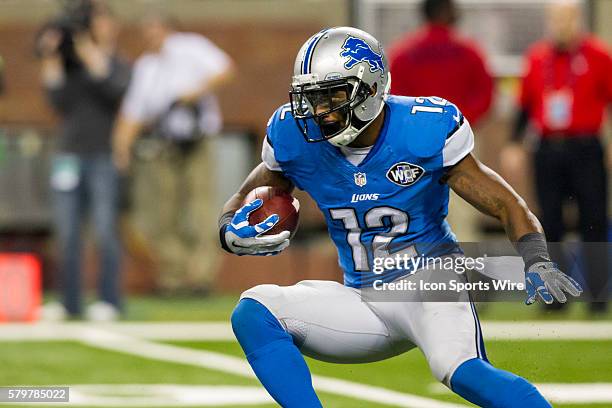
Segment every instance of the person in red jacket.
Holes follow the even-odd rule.
[[[420,7],[426,24],[418,32],[408,34],[390,47],[389,56],[392,78],[391,93],[398,95],[421,96],[439,96],[452,101],[458,106],[472,125],[476,124],[490,108],[492,99],[493,83],[491,76],[488,72],[481,54],[473,43],[459,36],[453,27],[460,16],[453,0],[425,0]]]
[[[407,34],[390,47],[389,58],[391,77],[391,92],[396,95],[417,96],[438,96],[449,100],[456,104],[473,127],[478,125],[492,105],[493,81],[487,69],[483,58],[476,45],[459,35],[454,27],[459,19],[459,12],[453,0],[423,0],[420,6],[424,25],[416,32]],[[450,205],[452,209],[448,219],[460,240],[467,241],[478,241],[480,234],[477,224],[478,212],[452,194]]]
[[[583,252],[587,274],[586,279],[590,291],[592,312],[602,312],[606,310],[609,274],[606,247],[608,226],[607,177],[603,148],[600,141],[605,109],[612,100],[612,59],[604,44],[592,36],[583,32],[581,26],[581,10],[578,2],[566,0],[553,4],[547,12],[549,37],[536,43],[528,50],[526,57],[526,72],[521,82],[517,114],[511,144],[502,151],[502,164],[509,173],[524,165],[524,153],[520,144],[528,124],[532,124],[539,137],[539,142],[533,158],[534,163],[536,189],[541,211],[541,221],[549,242],[560,242],[565,232],[562,213],[564,200],[576,202],[579,214],[579,229],[584,243]],[[565,262],[564,257],[560,252],[558,261]]]

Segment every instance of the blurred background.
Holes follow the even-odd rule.
[[[327,26],[354,25],[372,33],[389,49],[423,25],[420,1],[378,0],[291,1],[273,0],[179,0],[163,2],[133,0],[106,2],[118,27],[117,54],[129,66],[145,52],[151,52],[143,27],[143,17],[152,10],[172,22],[172,31],[203,34],[226,55],[232,76],[215,90],[222,115],[222,128],[207,137],[207,153],[200,158],[208,163],[197,176],[210,184],[200,202],[213,217],[205,220],[212,223],[223,203],[258,161],[267,119],[278,106],[287,102],[287,94],[296,51],[311,34]],[[73,12],[79,1],[41,0],[1,0],[0,5],[0,55],[2,59],[2,92],[0,96],[0,252],[30,254],[40,263],[43,288],[51,292],[62,285],[62,244],[58,243],[54,221],[52,175],[54,153],[67,147],[62,135],[66,132],[62,110],[54,110],[41,69],[41,56],[36,54],[42,26]],[[341,279],[335,253],[317,209],[307,196],[297,193],[302,205],[300,230],[290,249],[278,257],[262,259],[229,256],[215,248],[199,253],[196,263],[213,265],[202,280],[186,271],[171,272],[172,263],[157,245],[163,234],[158,226],[163,208],[180,208],[183,199],[180,189],[163,189],[168,173],[160,163],[168,142],[148,120],[133,145],[129,171],[120,174],[118,232],[122,246],[120,261],[120,286],[125,294],[202,295],[237,293],[259,282],[289,284],[302,279],[320,278]],[[539,207],[534,192],[530,162],[504,174],[499,153],[512,135],[521,75],[524,71],[524,55],[530,45],[546,36],[546,6],[552,1],[486,0],[456,1],[460,13],[456,29],[479,50],[487,71],[493,77],[492,98],[474,123],[478,157],[493,169],[501,171],[534,209]],[[93,222],[82,216],[82,287],[94,294],[101,265]],[[461,241],[477,241],[500,236],[499,224],[464,207],[459,220],[449,218]],[[585,27],[606,42],[612,42],[612,2],[605,0],[582,1]],[[565,215],[570,233],[577,231],[577,213],[570,208]],[[196,218],[185,220],[197,231]],[[211,228],[202,228],[202,234],[211,234]],[[603,132],[603,140],[610,134],[607,126]],[[214,239],[205,245],[215,245]]]
[[[599,166],[583,172],[564,196],[543,202],[563,209],[545,224],[557,240],[602,242],[604,258],[608,256],[608,181],[610,121],[595,117],[590,128],[577,131],[567,124],[567,94],[553,93],[550,118],[529,117],[527,67],[547,53],[532,44],[551,40],[551,30],[564,41],[583,30],[599,38],[588,46],[599,51],[612,43],[612,0],[574,1],[582,13],[548,14],[555,0],[460,0],[454,1],[381,0],[0,0],[0,324],[0,385],[71,384],[75,404],[85,406],[271,406],[271,401],[252,376],[227,322],[242,290],[261,283],[292,284],[304,279],[343,279],[320,212],[306,194],[295,192],[301,203],[300,227],[288,250],[275,257],[230,257],[218,247],[217,219],[222,206],[258,162],[268,119],[278,106],[287,103],[295,55],[306,39],[325,27],[351,25],[364,29],[382,41],[390,61],[394,93],[437,95],[455,101],[475,129],[477,157],[502,174],[542,218],[542,191],[535,175],[550,170],[535,167],[547,144],[538,142],[545,133],[552,153],[565,155],[554,163],[576,169],[596,160]],[[608,271],[603,266],[591,275],[591,288],[598,287],[599,303],[574,304],[560,312],[516,303],[479,303],[490,360],[533,381],[560,407],[612,407],[612,315],[606,308]],[[326,407],[458,407],[462,402],[436,384],[420,354],[414,352],[382,362],[345,367],[308,360]],[[505,241],[502,226],[451,196],[449,221],[461,242]],[[587,88],[598,95],[598,107],[585,103],[584,111],[609,110],[612,87],[609,53],[599,54],[597,77]],[[571,89],[585,73],[582,56],[552,89]],[[573,145],[562,140],[582,135],[588,143]],[[550,75],[544,63],[544,91]],[[563,189],[551,184],[550,195]]]

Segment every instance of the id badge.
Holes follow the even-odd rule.
[[[554,130],[565,130],[570,126],[572,119],[573,95],[569,89],[559,89],[561,90],[549,91],[544,96],[544,123],[547,128]]]
[[[81,176],[80,159],[75,155],[59,155],[53,159],[51,173],[51,187],[55,190],[63,192],[68,192],[74,190],[79,185]]]

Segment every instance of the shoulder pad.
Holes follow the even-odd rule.
[[[447,138],[455,132],[463,122],[463,116],[456,105],[442,98],[433,96],[429,97],[394,97],[389,100],[394,116],[399,116],[403,127],[400,131],[406,140],[406,148],[414,155],[425,158],[434,156],[442,151]]]
[[[274,150],[276,159],[281,164],[295,159],[302,156],[304,150],[307,144],[292,115],[290,104],[285,104],[278,108],[271,117],[268,123],[266,134],[268,142]]]
[[[278,139],[279,135],[280,134],[287,131],[289,127],[288,125],[295,126],[291,112],[291,107],[289,103],[282,105],[276,109],[269,119],[266,126],[266,137],[268,138],[268,142],[273,146],[276,139]]]

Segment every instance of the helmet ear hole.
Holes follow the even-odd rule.
[[[375,88],[374,89],[366,83],[364,82],[359,82],[358,87],[356,100],[358,101],[357,105],[360,104],[368,98],[376,93]]]
[[[377,82],[375,82],[371,88],[370,86],[370,95],[368,96],[373,96],[377,94]]]

